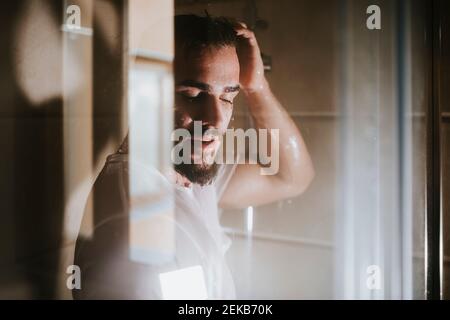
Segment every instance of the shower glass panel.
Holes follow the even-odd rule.
[[[222,210],[221,222],[232,243],[227,255],[239,298],[332,299],[425,299],[425,250],[426,130],[427,112],[430,101],[430,48],[432,40],[428,17],[429,7],[427,1],[378,1],[375,9],[370,1],[295,1],[291,0],[227,1],[191,1],[177,0],[174,7],[177,14],[193,14],[231,17],[244,22],[254,31],[266,62],[266,76],[273,91],[298,126],[312,155],[316,176],[308,190],[300,196],[263,206],[251,206],[241,210]],[[250,128],[253,122],[243,98],[235,104],[233,127]],[[373,11],[379,10],[381,29],[368,28]]]
[[[0,19],[2,43],[1,60],[6,62],[0,74],[0,135],[3,157],[1,164],[0,211],[4,214],[0,228],[0,298],[117,299],[404,299],[449,298],[449,151],[450,145],[449,58],[450,38],[449,5],[443,0],[323,0],[64,0],[46,1],[22,0],[6,3]],[[315,176],[307,188],[288,197],[262,205],[251,199],[240,209],[216,206],[231,185],[236,198],[250,189],[244,184],[230,184],[241,163],[215,167],[216,181],[201,187],[175,167],[176,147],[187,141],[194,146],[199,137],[180,137],[176,129],[185,119],[178,101],[195,105],[195,98],[177,90],[184,85],[214,91],[198,81],[176,82],[180,70],[191,66],[179,51],[174,16],[190,14],[211,18],[225,17],[254,33],[261,52],[260,69],[283,112],[299,130],[313,161]],[[240,65],[240,74],[232,73],[233,86],[226,86],[226,96],[212,102],[227,105],[224,113],[189,111],[199,117],[229,116],[228,129],[255,129],[261,122],[239,78],[243,69]],[[201,136],[201,148],[222,143],[218,135]],[[239,62],[232,51],[233,68],[221,61],[219,70],[227,75]],[[263,195],[269,198],[285,189],[279,184]],[[248,142],[241,157],[257,153]],[[259,149],[276,144],[277,140],[257,144]],[[275,130],[287,130],[289,121]],[[187,171],[197,178],[211,177]],[[237,93],[234,103],[226,97]]]

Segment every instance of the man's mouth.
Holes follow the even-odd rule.
[[[192,133],[190,130],[188,135],[181,136],[175,144],[180,145],[178,144],[190,145],[190,149],[193,157],[202,157],[202,155],[213,155],[219,150],[221,142],[221,136],[215,133],[211,132],[202,132],[196,135],[194,134],[196,133],[193,129]],[[207,131],[206,129],[202,131]]]

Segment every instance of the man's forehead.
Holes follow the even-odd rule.
[[[186,48],[186,47],[175,46],[175,60],[189,60],[204,59],[210,57],[217,57],[231,55],[237,55],[236,47],[232,46],[227,45],[223,46],[210,46],[190,47]]]
[[[221,48],[214,48],[191,52],[187,54],[176,55],[174,64],[175,68],[175,74],[180,77],[209,75],[211,73],[216,73],[216,76],[220,75],[225,76],[239,76],[239,62],[235,48],[231,47],[223,47]]]
[[[191,53],[190,57],[176,57],[175,66],[175,81],[176,85],[181,85],[195,87],[202,90],[211,91],[217,90],[231,92],[239,90],[239,61],[235,49],[231,47],[227,47],[200,54],[195,56]]]

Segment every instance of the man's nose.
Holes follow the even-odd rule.
[[[220,128],[223,127],[225,119],[224,109],[222,104],[220,98],[213,96],[209,96],[204,106],[202,111],[201,120],[203,123],[205,125],[216,128]]]

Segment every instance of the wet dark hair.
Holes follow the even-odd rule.
[[[237,38],[234,26],[234,21],[224,17],[211,17],[210,15],[202,16],[190,14],[188,15],[179,15],[175,16],[175,41],[176,49],[186,53],[195,50],[200,50],[209,47],[225,47],[227,46],[236,47],[237,42]]]

